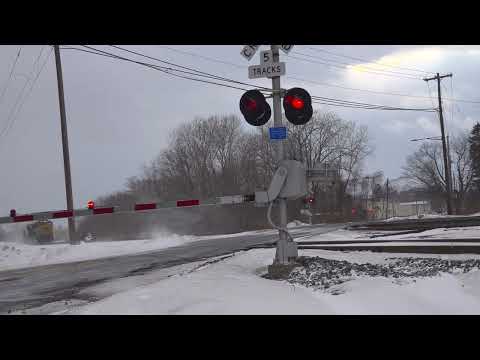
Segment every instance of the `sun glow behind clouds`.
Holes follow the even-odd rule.
[[[399,73],[411,74],[411,76],[417,76],[423,73],[418,72],[393,68],[390,66],[395,66],[414,69],[423,70],[423,67],[430,68],[433,64],[441,59],[444,54],[444,50],[439,48],[424,47],[426,48],[419,48],[407,51],[402,51],[384,56],[379,59],[369,63],[363,63],[347,66],[348,70],[354,73],[359,73],[367,71],[387,71]]]

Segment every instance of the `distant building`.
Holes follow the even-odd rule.
[[[367,218],[370,220],[379,220],[388,218],[393,217],[402,217],[415,216],[429,214],[433,213],[430,202],[425,200],[419,201],[403,202],[393,201],[389,201],[388,206],[388,211],[387,213],[386,203],[384,200],[374,201],[367,201]]]
[[[398,203],[397,212],[397,216],[407,216],[429,214],[431,213],[431,206],[429,201],[414,201],[410,202],[404,202]]]

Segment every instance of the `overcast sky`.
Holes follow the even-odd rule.
[[[143,165],[151,160],[168,144],[169,134],[175,127],[198,116],[233,113],[241,116],[238,105],[242,91],[214,86],[177,78],[134,64],[71,50],[62,50],[62,59],[75,207],[83,207],[89,199],[123,189],[127,178],[139,174]],[[307,53],[315,63],[281,55],[286,64],[287,74],[282,80],[282,88],[302,86],[313,95],[384,105],[408,107],[432,107],[432,99],[393,96],[302,82],[291,77],[327,84],[366,90],[422,96],[429,96],[427,83],[420,79],[428,74],[410,71],[412,68],[432,72],[453,73],[453,79],[444,78],[442,90],[445,98],[452,98],[480,101],[480,46],[316,46],[312,48],[367,60],[363,62],[313,50],[309,47],[297,45],[289,55],[299,57]],[[14,207],[19,213],[66,208],[57,85],[53,52],[49,46],[22,46],[13,77],[0,100],[0,135],[0,164],[1,170],[0,217]],[[341,117],[368,127],[375,153],[366,162],[367,171],[383,170],[387,177],[399,177],[406,156],[421,144],[408,139],[439,135],[440,130],[436,113],[363,110],[313,105],[316,109],[334,111]],[[272,86],[267,79],[248,80],[246,66],[259,63],[258,55],[249,62],[240,56],[242,45],[222,46],[168,46],[172,48],[231,63],[236,66],[178,52],[159,46],[125,46],[132,50],[187,66],[193,66],[204,71],[263,86]],[[447,129],[451,134],[470,129],[479,118],[480,104],[446,101],[444,106]],[[20,46],[0,46],[0,97],[5,88],[6,82]],[[317,63],[325,60],[356,64],[347,68],[332,67]],[[45,61],[45,65],[30,93],[32,81],[27,83],[23,97],[18,98],[29,76],[33,79]],[[392,71],[389,76],[364,72],[366,68]],[[142,60],[106,46],[95,47]],[[431,94],[436,96],[436,84],[430,81]],[[380,67],[372,62],[393,65],[398,67]],[[406,74],[418,79],[397,78]]]

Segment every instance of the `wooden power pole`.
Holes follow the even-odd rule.
[[[439,113],[439,117],[441,129],[442,142],[444,163],[444,174],[446,187],[447,199],[447,213],[452,216],[452,208],[451,185],[451,179],[446,140],[444,126],[443,112],[441,98],[441,87],[440,82],[442,78],[448,77],[452,77],[452,73],[440,76],[438,72],[435,77],[429,78],[425,78],[424,81],[437,80],[437,84]]]
[[[65,104],[64,95],[63,80],[61,62],[59,45],[54,45],[58,89],[60,113],[61,126],[62,142],[65,178],[67,210],[73,211],[73,202],[72,187],[68,141]],[[74,216],[68,217],[69,240],[71,244],[76,244],[77,240],[75,236],[75,225]]]

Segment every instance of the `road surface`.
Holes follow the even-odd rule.
[[[278,234],[266,234],[233,236],[203,240],[183,245],[145,253],[112,257],[85,261],[66,263],[3,271],[0,272],[0,314],[6,314],[17,310],[37,307],[57,301],[76,299],[91,301],[99,300],[90,298],[82,299],[81,290],[93,285],[108,281],[146,273],[152,271],[223,255],[242,250],[258,245],[269,244],[277,240]],[[330,232],[342,228],[346,224],[329,224],[325,225],[304,226],[291,229],[292,237],[297,238],[303,236]]]

